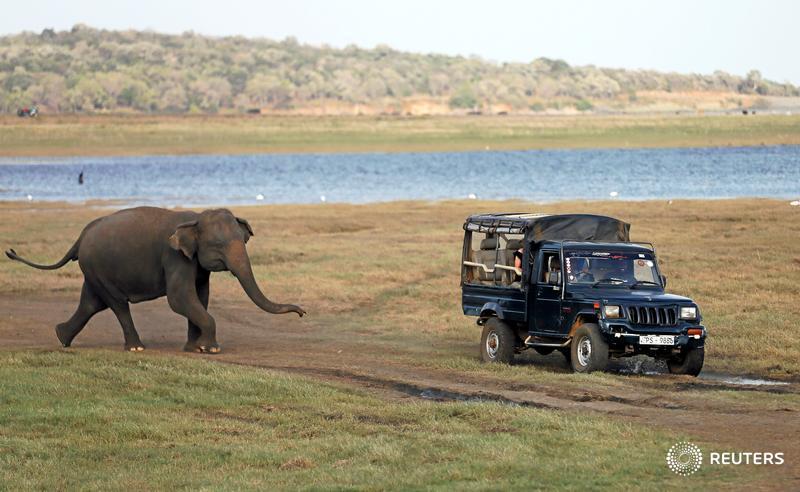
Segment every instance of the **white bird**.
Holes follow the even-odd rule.
[[[260,201],[264,199],[264,195],[259,193],[259,194],[256,195],[256,200],[259,200]]]
[[[608,194],[613,198],[617,197],[620,194],[616,191],[613,191]]]

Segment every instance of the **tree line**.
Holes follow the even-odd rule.
[[[562,60],[539,58],[527,63],[495,63],[475,57],[406,53],[381,45],[371,49],[349,46],[342,49],[300,44],[294,37],[280,41],[239,37],[210,37],[189,32],[174,36],[147,31],[107,31],[76,24],[69,32],[46,29],[40,33],[27,32],[0,37],[0,112],[16,112],[18,108],[36,103],[52,112],[133,111],[167,113],[245,111],[255,108],[289,110],[318,102],[331,101],[353,104],[375,104],[424,97],[447,102],[451,108],[469,110],[502,103],[513,109],[541,109],[551,104],[573,103],[579,110],[591,108],[590,100],[635,99],[637,91],[718,91],[769,96],[799,96],[798,86],[763,79],[757,70],[740,77],[719,71],[709,75],[666,73],[647,70],[629,70],[570,65]]]

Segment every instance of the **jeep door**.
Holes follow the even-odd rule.
[[[533,331],[540,332],[555,332],[560,331],[561,319],[561,292],[563,280],[561,273],[561,264],[560,251],[555,249],[544,249],[539,252],[536,262],[536,277],[531,279],[531,286],[535,294],[533,314]],[[551,272],[555,273],[556,284],[550,283]]]

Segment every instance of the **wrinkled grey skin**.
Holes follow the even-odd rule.
[[[127,350],[141,352],[144,348],[131,318],[129,304],[150,300],[166,295],[171,309],[188,319],[188,340],[183,350],[210,353],[219,352],[215,321],[207,312],[210,272],[231,271],[252,301],[263,310],[275,314],[294,312],[303,317],[306,311],[295,305],[274,303],[265,297],[256,283],[245,247],[253,232],[246,220],[237,218],[227,209],[206,210],[201,213],[189,211],[180,212],[151,207],[138,207],[120,211],[89,223],[72,247],[60,261],[52,265],[39,265],[19,257],[13,249],[6,251],[8,257],[39,269],[55,270],[76,259],[85,277],[79,305],[72,318],[56,326],[56,334],[63,345],[67,348],[93,315],[107,308],[113,311],[121,324]]]

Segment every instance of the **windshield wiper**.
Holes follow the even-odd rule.
[[[607,278],[594,282],[593,287],[597,287],[599,285],[603,283],[609,282],[613,284],[623,284],[627,281],[619,278],[615,278],[611,277],[612,278]]]
[[[660,287],[661,285],[660,283],[652,281],[642,280],[638,280],[630,286],[633,288],[637,286],[638,285],[654,285]]]

